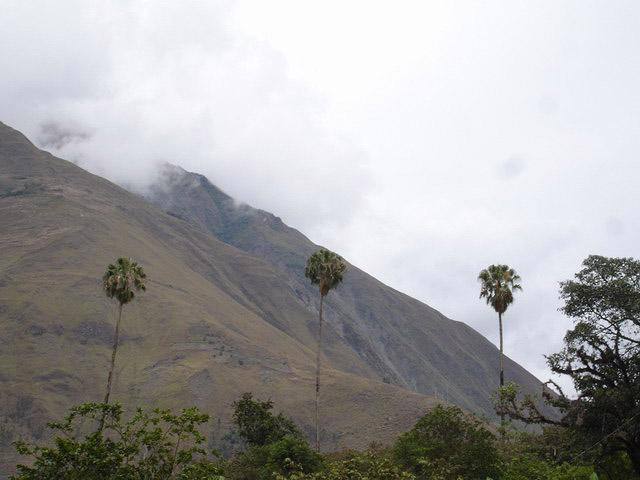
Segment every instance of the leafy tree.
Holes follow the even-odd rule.
[[[291,419],[286,417],[280,413],[276,415],[271,412],[273,405],[271,401],[262,401],[253,399],[252,393],[244,393],[238,401],[234,403],[234,409],[233,418],[240,436],[249,448],[245,451],[238,454],[231,460],[227,468],[227,476],[234,480],[271,480],[274,474],[286,475],[292,472],[292,466],[296,465],[296,471],[307,473],[317,471],[322,465],[322,457],[310,448],[304,436]]]
[[[184,409],[178,414],[158,409],[148,412],[139,409],[126,423],[122,418],[121,405],[89,403],[73,407],[63,421],[48,424],[56,435],[51,446],[33,445],[22,442],[16,442],[17,452],[31,457],[31,465],[18,465],[18,473],[12,480],[40,480],[47,479],[68,480],[140,480],[147,479],[170,480],[221,479],[222,469],[218,462],[208,458],[202,446],[206,438],[199,432],[199,427],[208,421],[208,416],[193,408]],[[95,431],[89,429],[87,424],[99,419],[104,419],[103,429]]]
[[[272,475],[268,478],[272,478],[273,472],[282,473],[290,473],[292,468],[292,463],[296,465],[296,470],[308,473],[318,471],[323,465],[323,460],[321,456],[310,448],[308,443],[304,438],[288,435],[268,446],[268,459],[265,466]]]
[[[563,313],[574,319],[574,327],[565,334],[563,350],[547,357],[552,372],[570,376],[578,395],[575,399],[569,399],[555,383],[547,382],[555,387],[557,393],[545,390],[544,399],[559,410],[560,418],[546,415],[531,397],[518,398],[518,387],[513,384],[501,388],[497,401],[497,410],[525,422],[561,425],[569,429],[589,445],[584,454],[596,453],[605,458],[622,452],[627,455],[636,473],[640,476],[640,262],[631,258],[610,258],[590,255],[583,263],[583,268],[575,275],[575,279],[561,283],[560,296],[564,301]]]
[[[274,404],[270,401],[266,401],[254,400],[252,394],[247,392],[242,395],[240,399],[233,403],[234,407],[233,420],[237,427],[239,434],[248,446],[263,446],[278,441],[287,436],[303,438],[303,436],[292,420],[284,416],[280,413],[275,416],[271,411]]]
[[[234,456],[227,466],[225,473],[230,480],[271,480],[275,475],[286,476],[295,472],[303,474],[311,473],[320,470],[323,464],[322,456],[310,448],[306,440],[296,436],[287,435],[272,443],[264,445],[256,445]]]
[[[320,296],[320,301],[318,331],[318,339],[316,357],[315,409],[316,451],[320,450],[319,410],[320,394],[320,377],[322,341],[323,301],[325,296],[343,280],[343,275],[346,269],[346,265],[342,257],[326,249],[320,249],[308,258],[305,270],[305,276],[315,285],[319,286]]]
[[[394,455],[399,464],[421,479],[456,480],[460,478],[472,480],[483,480],[494,475],[498,472],[499,459],[497,450],[494,444],[494,435],[486,429],[479,420],[462,412],[458,407],[438,405],[420,419],[410,431],[400,436],[394,447]]]
[[[114,264],[109,264],[103,278],[103,287],[107,297],[116,299],[118,303],[118,315],[115,330],[109,374],[108,375],[107,386],[104,403],[108,405],[111,392],[111,388],[116,356],[119,340],[119,333],[122,316],[123,306],[133,300],[135,296],[135,291],[145,291],[146,287],[144,281],[146,277],[142,267],[130,258],[119,257]]]
[[[517,283],[521,280],[519,276],[513,269],[506,265],[491,265],[480,272],[478,279],[481,284],[480,298],[485,298],[487,303],[498,313],[499,323],[500,365],[500,386],[504,386],[504,372],[503,331],[502,316],[506,311],[509,306],[514,300],[513,293],[517,290],[522,290],[521,284]]]

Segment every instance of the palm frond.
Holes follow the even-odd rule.
[[[514,302],[513,292],[518,290],[522,291],[522,287],[520,283],[521,279],[515,270],[506,265],[499,264],[495,265],[491,265],[479,273],[478,280],[481,284],[480,294],[480,298],[485,298],[487,303],[493,307],[497,313],[504,313],[510,304]]]
[[[332,289],[336,287],[343,279],[343,275],[346,270],[346,265],[342,257],[326,249],[320,249],[309,257],[305,269],[305,275],[314,285],[318,285],[322,296],[324,296]]]
[[[119,257],[114,264],[109,264],[103,276],[103,288],[107,297],[117,299],[119,303],[124,304],[128,303],[134,299],[136,291],[146,291],[146,286],[143,280],[147,277],[142,267],[130,258]]]

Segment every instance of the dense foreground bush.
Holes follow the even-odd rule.
[[[56,436],[51,446],[30,445],[20,442],[16,444],[19,453],[32,457],[33,462],[30,466],[19,465],[16,480],[40,480],[49,479],[72,480],[173,479],[189,480],[202,479],[221,479],[222,471],[215,457],[208,456],[202,446],[206,439],[197,428],[208,420],[208,415],[201,413],[195,408],[189,408],[176,415],[169,411],[156,409],[149,413],[139,409],[126,423],[122,418],[122,408],[118,405],[97,404],[91,403],[74,407],[63,421],[50,424]]]
[[[133,260],[122,258],[109,267],[103,279],[107,295],[119,301],[119,313],[105,402],[78,405],[60,422],[52,423],[53,437],[51,445],[32,445],[17,441],[16,450],[30,459],[25,465],[18,465],[15,480],[445,480],[640,480],[640,264],[640,260],[589,256],[573,280],[561,283],[561,297],[565,302],[564,313],[575,320],[574,328],[566,333],[564,350],[547,357],[552,372],[570,376],[579,395],[576,400],[544,390],[544,398],[560,413],[562,418],[548,417],[532,397],[519,398],[516,384],[501,385],[496,398],[497,414],[524,422],[548,425],[538,434],[518,433],[503,427],[498,439],[485,423],[453,406],[438,406],[421,418],[411,430],[401,435],[392,447],[324,456],[311,449],[305,436],[290,418],[272,412],[273,404],[246,393],[234,404],[235,439],[240,439],[243,449],[226,459],[204,449],[205,437],[201,432],[209,416],[192,407],[175,414],[167,410],[138,410],[125,422],[121,406],[108,404],[118,340],[118,331],[123,305],[134,298],[133,290],[144,290],[144,272]],[[518,278],[514,271],[501,264],[481,273],[482,293],[501,316],[505,311]],[[321,289],[321,299],[340,279],[345,266],[335,254],[322,250],[317,262],[309,264],[305,273]],[[495,290],[496,275],[511,285]]]
[[[234,405],[234,411],[233,418],[240,437],[244,442],[247,448],[228,461],[225,470],[227,478],[235,480],[270,480],[276,475],[286,475],[296,472],[304,474],[319,471],[323,466],[323,458],[309,447],[307,440],[291,419],[281,414],[272,414],[273,403],[269,401],[254,400],[250,393],[245,393]]]
[[[510,433],[498,439],[477,419],[452,406],[438,406],[421,418],[411,430],[404,434],[389,448],[371,448],[363,452],[350,451],[322,456],[311,449],[305,437],[290,418],[272,412],[273,403],[256,400],[248,393],[234,404],[236,432],[244,448],[227,460],[204,449],[205,437],[201,432],[209,417],[192,407],[176,414],[165,410],[137,411],[126,422],[119,405],[87,404],[74,407],[63,421],[51,424],[55,436],[51,444],[46,446],[17,443],[19,452],[30,457],[29,465],[20,465],[15,480],[130,480],[438,480],[597,480],[592,466],[576,465],[566,461],[575,453],[568,451],[569,440],[558,433],[539,435]],[[631,477],[616,473],[598,480],[622,480]],[[102,430],[99,423],[104,414],[105,421]]]
[[[421,479],[456,479],[460,477],[483,480],[497,475],[499,462],[494,435],[486,429],[479,420],[464,413],[458,407],[452,406],[445,407],[439,405],[426,415],[422,417],[410,431],[400,436],[394,448],[394,455],[398,463]]]

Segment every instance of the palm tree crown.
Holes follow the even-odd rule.
[[[130,258],[119,257],[114,264],[109,264],[103,278],[103,287],[108,298],[114,298],[122,305],[126,304],[133,300],[135,295],[134,291],[145,291],[146,287],[144,283],[146,276],[141,266]]]
[[[511,303],[513,303],[513,292],[517,290],[523,290],[519,283],[521,279],[519,275],[511,268],[507,265],[492,265],[480,272],[478,279],[481,283],[480,298],[486,298],[487,304],[491,305],[498,314],[503,314]]]
[[[343,279],[343,275],[346,269],[346,265],[342,257],[326,249],[321,249],[312,255],[308,259],[305,270],[305,275],[314,285],[318,285],[322,296],[326,296],[329,291],[337,286]]]

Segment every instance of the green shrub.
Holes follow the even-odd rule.
[[[323,458],[310,448],[307,441],[299,437],[293,436],[286,436],[268,445],[256,445],[237,455],[230,461],[226,469],[226,473],[229,479],[236,480],[271,480],[274,475],[286,476],[295,473],[305,474],[318,471],[323,465]]]
[[[307,441],[301,438],[292,436],[287,436],[273,443],[268,446],[268,458],[266,466],[271,472],[285,473],[291,473],[291,461],[297,466],[296,470],[304,473],[308,473],[318,471],[323,465],[323,460],[321,456],[311,449]]]
[[[395,458],[400,465],[421,479],[430,480],[457,480],[461,478],[468,480],[483,480],[498,474],[499,458],[494,442],[494,435],[486,429],[479,420],[462,412],[458,407],[439,405],[421,418],[411,430],[400,436],[393,449]]]
[[[221,478],[221,469],[216,459],[208,458],[202,445],[206,439],[197,428],[208,421],[208,415],[202,413],[195,408],[188,408],[176,415],[167,410],[156,409],[148,413],[139,408],[130,420],[123,422],[121,405],[89,403],[73,407],[62,422],[50,423],[50,427],[56,434],[52,445],[32,445],[22,442],[15,442],[18,452],[31,458],[31,465],[19,465],[14,480],[123,480],[152,479],[211,480]],[[96,428],[104,417],[103,429]]]
[[[248,446],[263,446],[279,440],[287,436],[294,436],[302,438],[302,434],[293,421],[281,414],[274,415],[271,411],[274,404],[270,401],[264,401],[254,400],[251,393],[244,393],[238,401],[234,402],[234,411],[233,418],[238,430],[238,433]]]
[[[312,450],[301,432],[290,418],[286,417],[280,413],[276,415],[272,413],[273,405],[272,401],[261,401],[253,398],[252,393],[244,393],[238,401],[234,403],[234,411],[233,418],[237,428],[237,432],[248,448],[244,451],[235,455],[227,465],[226,474],[231,480],[271,480],[274,475],[288,475],[294,472],[298,472],[304,474],[314,472],[320,469],[323,461],[321,456]]]

